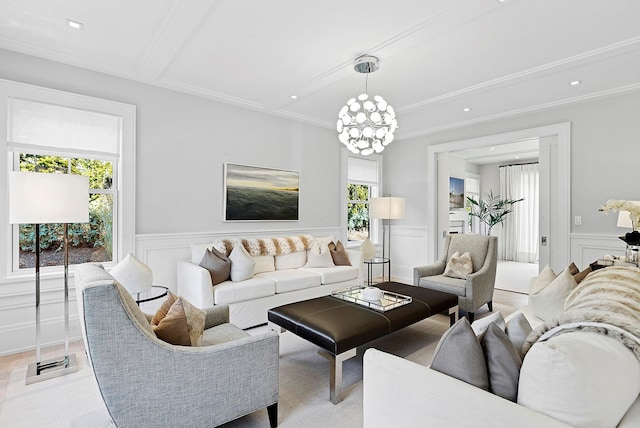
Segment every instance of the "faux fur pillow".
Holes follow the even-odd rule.
[[[461,256],[457,250],[450,258],[445,268],[443,275],[449,277],[455,278],[466,279],[467,275],[471,274],[473,270],[472,260],[469,252],[465,252]]]

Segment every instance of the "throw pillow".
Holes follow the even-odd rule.
[[[191,346],[197,346],[201,343],[206,315],[206,312],[195,307],[182,298],[176,296],[169,292],[167,298],[156,312],[153,317],[150,324],[154,332],[158,338],[166,342],[174,345]]]
[[[529,322],[526,318],[524,314],[520,312],[512,317],[506,324],[505,331],[510,340],[522,359],[524,356],[522,351],[522,347],[525,342],[528,335],[533,330]]]
[[[109,274],[130,293],[137,293],[147,291],[152,288],[153,275],[151,269],[145,264],[139,260],[130,253],[128,253],[125,258],[110,270]]]
[[[549,265],[546,265],[544,269],[540,272],[538,276],[532,278],[530,282],[530,295],[536,294],[546,287],[550,283],[555,279],[557,275]]]
[[[505,329],[505,321],[502,315],[499,311],[496,311],[487,316],[478,319],[474,321],[471,325],[472,328],[477,337],[479,337],[486,331],[490,324],[494,323],[503,330]]]
[[[308,255],[308,259],[305,267],[312,268],[319,268],[334,267],[335,265],[329,251],[325,251],[320,253],[317,253],[313,251],[309,251]]]
[[[231,262],[230,277],[233,282],[237,282],[252,278],[254,274],[255,263],[244,247],[241,245],[236,245],[229,256]]]
[[[522,359],[507,335],[496,323],[491,323],[487,328],[485,333],[481,339],[481,344],[486,362],[489,381],[490,392],[509,400],[515,402],[517,398],[520,369],[522,365]]]
[[[561,333],[545,341],[535,343],[527,353],[521,368],[517,403],[575,427],[616,427],[640,392],[640,364],[632,352],[620,342],[613,338],[599,333],[585,331]]]
[[[231,261],[225,255],[214,248],[210,249],[207,249],[203,258],[200,262],[199,265],[209,271],[212,281],[212,285],[216,285],[230,279]]]
[[[489,382],[487,368],[482,348],[475,335],[466,317],[463,317],[450,328],[442,337],[437,345],[431,365],[431,368],[455,378],[485,390],[489,390]]]
[[[333,261],[336,266],[351,266],[348,255],[342,243],[338,240],[335,244],[333,242],[329,243],[328,247]]]
[[[564,311],[564,302],[570,293],[577,285],[577,284],[571,273],[571,269],[569,266],[544,288],[538,292],[530,295],[530,299],[532,307],[536,316],[545,321],[549,321]]]
[[[572,275],[577,284],[580,284],[581,281],[587,277],[587,275],[591,273],[593,269],[589,266],[582,271]]]
[[[473,270],[472,260],[469,252],[466,252],[461,255],[456,251],[450,258],[445,268],[443,275],[449,277],[455,278],[466,279],[467,275],[471,274]]]

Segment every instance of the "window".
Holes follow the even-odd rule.
[[[89,224],[70,224],[68,229],[69,243],[69,264],[77,264],[87,262],[113,262],[113,229],[114,207],[113,162],[109,160],[101,160],[26,153],[17,153],[13,156],[18,158],[18,168],[13,169],[28,172],[74,174],[88,176],[90,190],[87,202],[89,206]],[[64,264],[63,239],[63,224],[45,224],[40,226],[40,266],[59,266]],[[13,241],[18,243],[17,254],[13,259],[18,261],[17,269],[33,268],[35,264],[35,224],[20,224],[17,228],[18,237]]]
[[[379,180],[379,162],[377,158],[364,158],[348,156],[347,161],[347,233],[348,243],[355,244],[362,242],[365,238],[370,237],[372,240],[377,241],[377,228],[369,223],[369,199],[378,196]]]
[[[0,160],[11,170],[58,174],[77,174],[89,177],[89,224],[69,224],[69,263],[98,262],[113,264],[129,252],[134,252],[135,150],[135,106],[0,79],[0,113],[6,117],[6,122],[0,121],[0,131],[7,136],[7,150],[0,152]],[[23,224],[0,230],[0,245],[5,245],[7,257],[0,259],[0,278],[20,277],[35,265],[35,225]],[[45,224],[40,226],[41,266],[52,273],[60,273],[63,262],[62,239],[64,226],[60,224]],[[0,177],[0,186],[7,188],[7,174]]]

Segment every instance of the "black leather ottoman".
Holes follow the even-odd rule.
[[[268,311],[268,319],[270,327],[277,331],[287,330],[319,347],[319,353],[331,361],[330,399],[335,405],[342,400],[342,362],[356,355],[356,348],[364,344],[441,312],[446,311],[450,314],[452,325],[458,318],[458,299],[456,295],[394,282],[386,282],[376,285],[382,289],[412,297],[413,302],[385,312],[381,312],[353,303],[329,296],[322,297],[276,307]]]

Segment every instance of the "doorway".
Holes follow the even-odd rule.
[[[570,255],[569,235],[570,225],[570,123],[558,124],[451,142],[429,146],[427,152],[427,162],[428,178],[427,187],[428,209],[428,230],[427,255],[429,260],[435,260],[440,253],[442,242],[441,232],[445,234],[447,225],[444,219],[448,219],[448,201],[441,201],[438,190],[443,184],[448,171],[438,171],[438,156],[442,153],[511,143],[535,138],[539,138],[540,190],[539,232],[540,236],[540,268],[549,264],[555,271],[560,271],[569,264]]]

